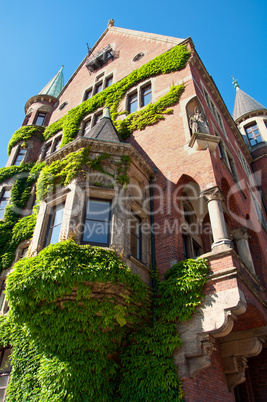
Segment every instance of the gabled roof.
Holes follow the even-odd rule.
[[[233,112],[233,119],[236,120],[240,117],[248,113],[253,111],[262,109],[266,109],[263,105],[258,102],[243,91],[239,89],[238,85],[236,88],[236,94]]]
[[[116,142],[121,142],[121,139],[114,126],[109,115],[109,112],[107,107],[105,114],[91,130],[85,135],[84,134],[84,138],[89,138],[103,141]]]
[[[58,72],[47,84],[39,93],[40,94],[45,95],[49,95],[55,97],[55,98],[58,97],[59,93],[60,93],[64,86],[63,65],[60,70]]]

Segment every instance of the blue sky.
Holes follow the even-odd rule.
[[[24,116],[24,105],[29,98],[38,93],[60,68],[64,64],[65,83],[73,73],[87,53],[86,43],[92,46],[106,28],[108,20],[114,18],[115,26],[183,38],[192,37],[197,51],[209,73],[213,78],[231,114],[234,105],[235,91],[231,83],[231,75],[237,78],[241,89],[267,107],[267,88],[266,71],[267,59],[266,44],[267,30],[266,26],[267,4],[265,0],[247,1],[234,0],[214,1],[208,0],[187,2],[178,0],[161,1],[157,0],[136,0],[132,2],[118,1],[94,1],[46,0],[45,2],[13,0],[0,3],[0,29],[1,53],[0,72],[1,88],[0,103],[1,123],[0,138],[1,142],[0,153],[0,166],[5,166],[7,159],[7,144],[13,133],[21,126]]]

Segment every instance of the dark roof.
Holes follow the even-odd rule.
[[[115,142],[121,142],[121,139],[115,128],[112,123],[111,119],[107,117],[104,117],[100,119],[100,121],[83,137],[88,138],[90,138],[98,140],[110,141]]]
[[[249,112],[256,110],[265,109],[265,107],[251,97],[243,91],[241,90],[237,87],[236,94],[235,102],[233,112],[233,119],[235,120]]]

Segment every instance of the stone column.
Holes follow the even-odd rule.
[[[213,252],[219,252],[228,250],[229,248],[233,248],[233,245],[231,241],[228,236],[227,230],[223,213],[222,202],[224,199],[223,193],[218,186],[217,186],[210,189],[203,191],[202,194],[207,203],[214,241],[211,247]]]
[[[249,246],[248,240],[250,237],[245,226],[240,228],[232,231],[231,233],[236,243],[238,251],[239,256],[250,271],[255,274],[255,271],[253,262]]]

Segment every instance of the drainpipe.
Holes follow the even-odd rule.
[[[156,277],[156,268],[155,247],[155,243],[154,224],[154,207],[153,192],[153,188],[152,184],[155,179],[151,178],[149,182],[149,186],[150,204],[150,221],[152,229],[151,234],[151,254],[152,270],[153,274],[152,283],[152,288],[154,296],[153,309],[153,318],[154,322],[157,320],[155,310],[155,298],[157,297],[156,280],[155,275]],[[155,174],[156,174],[158,170],[154,168]]]

